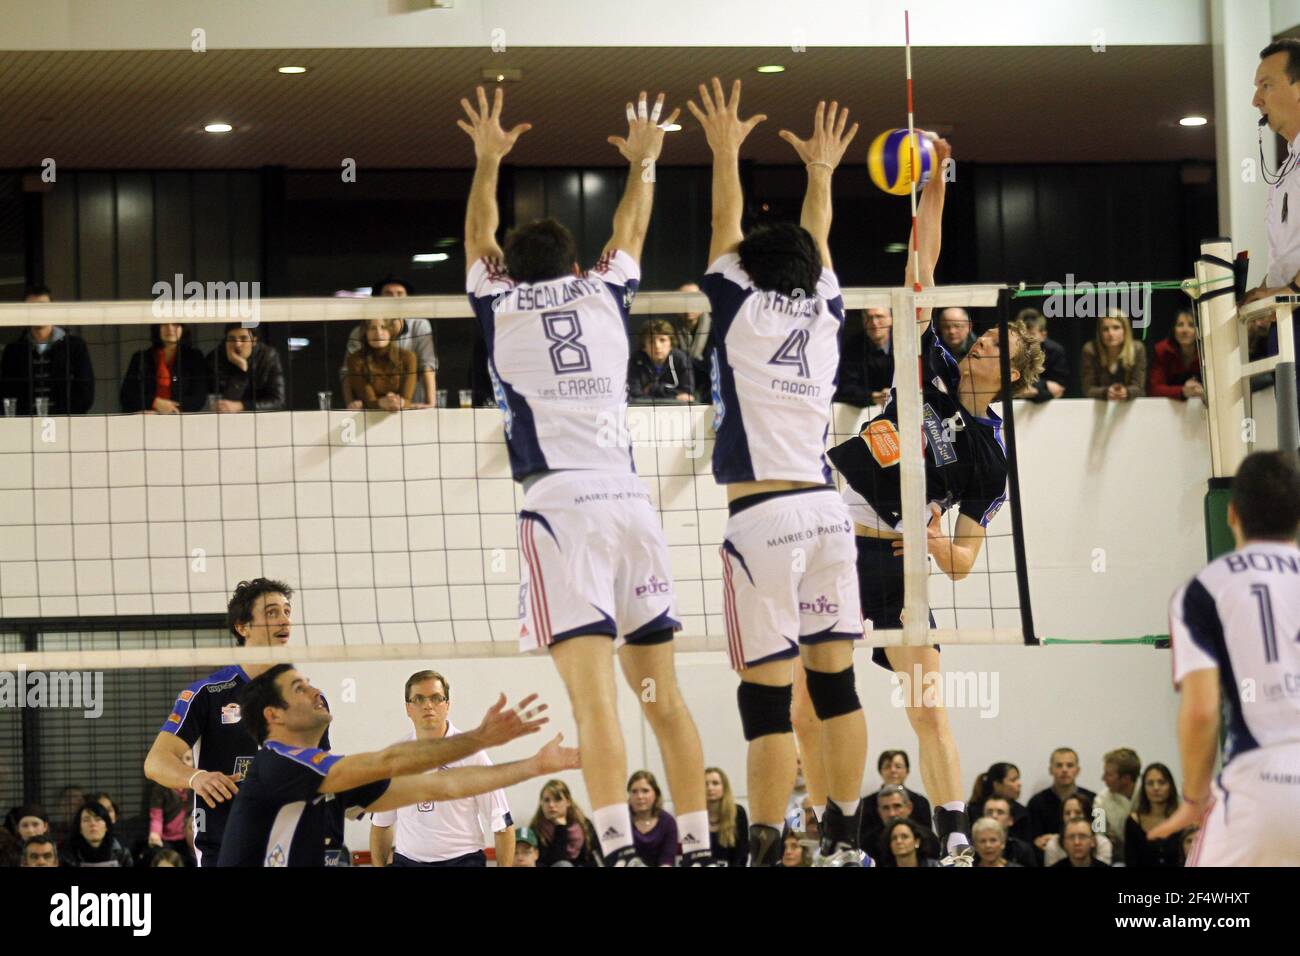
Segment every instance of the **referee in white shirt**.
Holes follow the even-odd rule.
[[[483,819],[489,820],[494,837],[497,866],[513,867],[515,852],[514,826],[503,789],[477,796],[448,801],[423,803],[373,815],[370,836],[371,857],[373,866],[485,867]],[[447,680],[436,671],[424,670],[409,676],[405,686],[406,712],[415,729],[404,740],[436,739],[459,733],[448,719],[451,692]],[[447,767],[491,765],[491,760],[481,751]]]

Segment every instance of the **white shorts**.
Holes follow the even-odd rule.
[[[1233,759],[1213,783],[1211,803],[1186,865],[1201,867],[1251,866],[1300,867],[1300,831],[1293,823],[1300,818],[1300,742],[1253,750]]]
[[[835,490],[827,488],[779,495],[744,508],[729,517],[721,550],[723,570],[723,604],[730,659],[735,670],[798,655],[798,645],[833,640],[855,640],[864,637],[856,569],[857,554],[849,511]]]
[[[571,636],[606,634],[615,640],[615,646],[678,629],[666,539],[646,488],[635,474],[565,471],[541,478],[526,492],[518,520],[521,577],[519,607],[521,652],[547,647]]]

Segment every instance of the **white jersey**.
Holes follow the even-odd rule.
[[[493,834],[512,827],[513,823],[504,791],[499,789],[484,794],[455,800],[422,803],[373,814],[372,823],[377,826],[390,827],[396,823],[394,850],[403,856],[422,863],[446,861],[480,851],[485,847],[485,838],[480,819],[489,819]],[[439,769],[476,766],[492,766],[492,761],[481,751]],[[459,733],[449,722],[445,737]],[[402,740],[415,740],[417,734],[413,731]]]
[[[844,309],[836,275],[824,268],[814,294],[799,299],[757,289],[734,253],[728,253],[710,266],[700,285],[710,301],[713,324],[710,356],[716,442],[713,457],[714,479],[721,484],[758,480],[785,480],[830,483],[832,475],[824,454],[839,361]]]
[[[1193,671],[1218,668],[1227,727],[1225,766],[1248,751],[1300,743],[1300,549],[1291,543],[1255,541],[1214,561],[1175,593],[1170,604],[1170,622],[1175,686]]]
[[[640,281],[639,265],[627,253],[615,250],[604,255],[590,272],[532,284],[518,284],[509,278],[502,263],[485,257],[474,263],[467,274],[467,291],[485,338],[496,401],[502,411],[513,477],[518,481],[540,470],[577,469],[633,473],[632,456],[626,426],[630,303]]]

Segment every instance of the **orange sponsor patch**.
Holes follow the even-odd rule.
[[[310,762],[315,765],[318,765],[323,762],[329,754],[325,751],[321,751],[311,757]]]
[[[879,419],[870,423],[862,432],[862,438],[867,444],[874,458],[881,467],[889,467],[898,464],[901,454],[897,431],[893,423],[886,419]]]
[[[181,723],[181,719],[179,715],[172,713],[167,719],[168,722],[177,724]]]

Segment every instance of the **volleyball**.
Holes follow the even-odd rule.
[[[937,163],[933,143],[929,135],[919,130],[915,131],[912,139],[916,146],[909,142],[908,129],[893,129],[880,133],[870,145],[867,160],[870,177],[877,187],[892,195],[909,195],[914,180],[919,188],[924,188]],[[913,167],[914,157],[919,157],[919,173]]]

